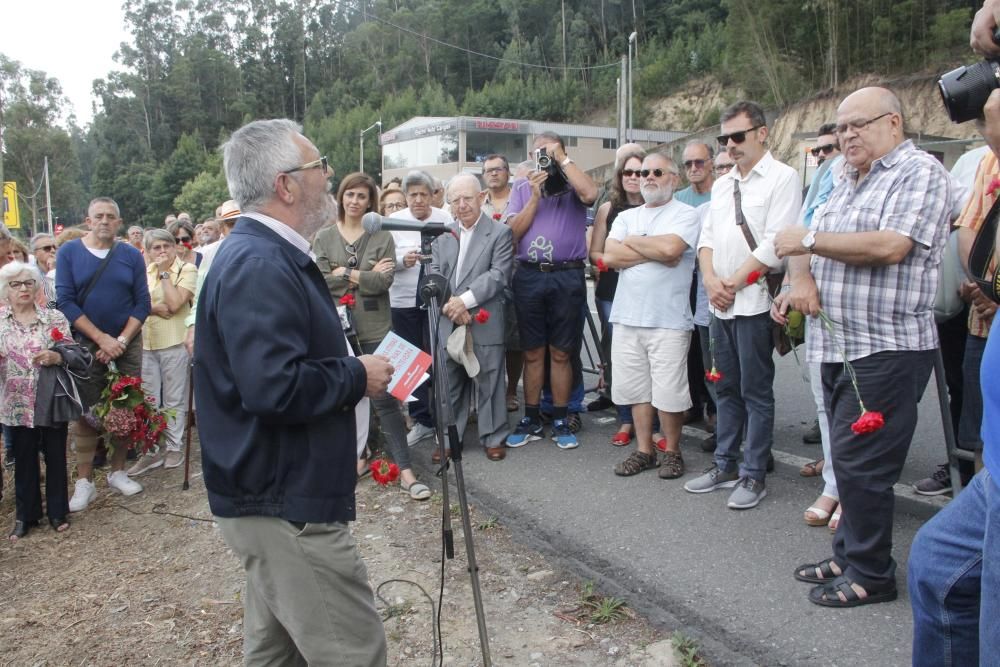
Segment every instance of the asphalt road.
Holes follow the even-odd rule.
[[[819,478],[800,478],[794,463],[820,457],[820,446],[801,444],[801,434],[814,418],[811,394],[792,355],[777,361],[775,448],[780,465],[768,479],[768,496],[757,509],[739,512],[726,508],[727,491],[697,495],[684,492],[682,484],[711,462],[699,449],[700,432],[688,427],[682,446],[688,473],[682,480],[661,481],[653,470],[627,479],[613,475],[612,466],[629,452],[608,444],[615,427],[612,410],[585,416],[578,450],[561,451],[548,439],[509,452],[505,462],[491,463],[473,443],[473,428],[466,434],[470,449],[463,465],[470,501],[499,519],[516,539],[547,554],[559,564],[596,583],[603,592],[625,598],[629,605],[666,630],[679,629],[699,640],[711,665],[909,665],[911,654],[911,615],[906,588],[906,561],[912,538],[933,506],[904,502],[897,505],[894,554],[899,566],[899,601],[842,611],[816,607],[806,599],[810,586],[792,579],[794,567],[830,556],[831,536],[827,529],[806,527],[801,514],[822,490]],[[940,414],[932,379],[921,406],[917,431],[902,481],[908,483],[927,475],[945,457]],[[430,442],[417,446],[416,465],[428,472]]]

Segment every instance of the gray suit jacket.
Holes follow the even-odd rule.
[[[483,324],[473,322],[470,326],[475,344],[484,345],[503,345],[505,332],[503,299],[504,289],[509,283],[513,260],[513,248],[512,233],[509,227],[481,213],[474,230],[463,263],[460,276],[454,275],[459,252],[459,222],[447,225],[455,234],[442,234],[433,244],[431,269],[447,277],[454,296],[462,295],[466,290],[471,290],[479,305],[469,312],[474,316],[480,308],[485,308],[490,314],[488,321]],[[440,316],[440,335],[443,342],[453,330],[453,323],[446,317]]]

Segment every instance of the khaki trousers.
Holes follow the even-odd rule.
[[[385,667],[387,659],[384,628],[375,606],[365,567],[346,523],[305,524],[301,529],[286,520],[269,517],[216,518],[225,541],[241,560],[247,575],[244,624],[244,659],[247,666],[324,665],[351,667]]]

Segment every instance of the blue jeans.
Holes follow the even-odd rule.
[[[710,327],[714,350],[716,367],[723,377],[716,384],[717,412],[715,464],[724,472],[734,472],[737,467],[737,459],[745,429],[746,435],[742,465],[738,466],[740,476],[763,481],[766,474],[766,467],[773,441],[774,405],[773,383],[774,375],[772,325],[769,312],[751,316],[740,316],[730,319],[713,318]]]
[[[1000,558],[1000,486],[986,469],[975,476],[965,489],[918,532],[910,552],[908,582],[914,621],[913,666],[941,667],[997,664],[1000,648]]]

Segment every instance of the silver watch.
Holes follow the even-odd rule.
[[[118,343],[119,343],[124,347],[128,347],[128,339],[124,336],[120,336],[116,339]]]
[[[810,231],[802,238],[801,243],[805,248],[811,252],[816,242],[815,233],[814,231]]]

